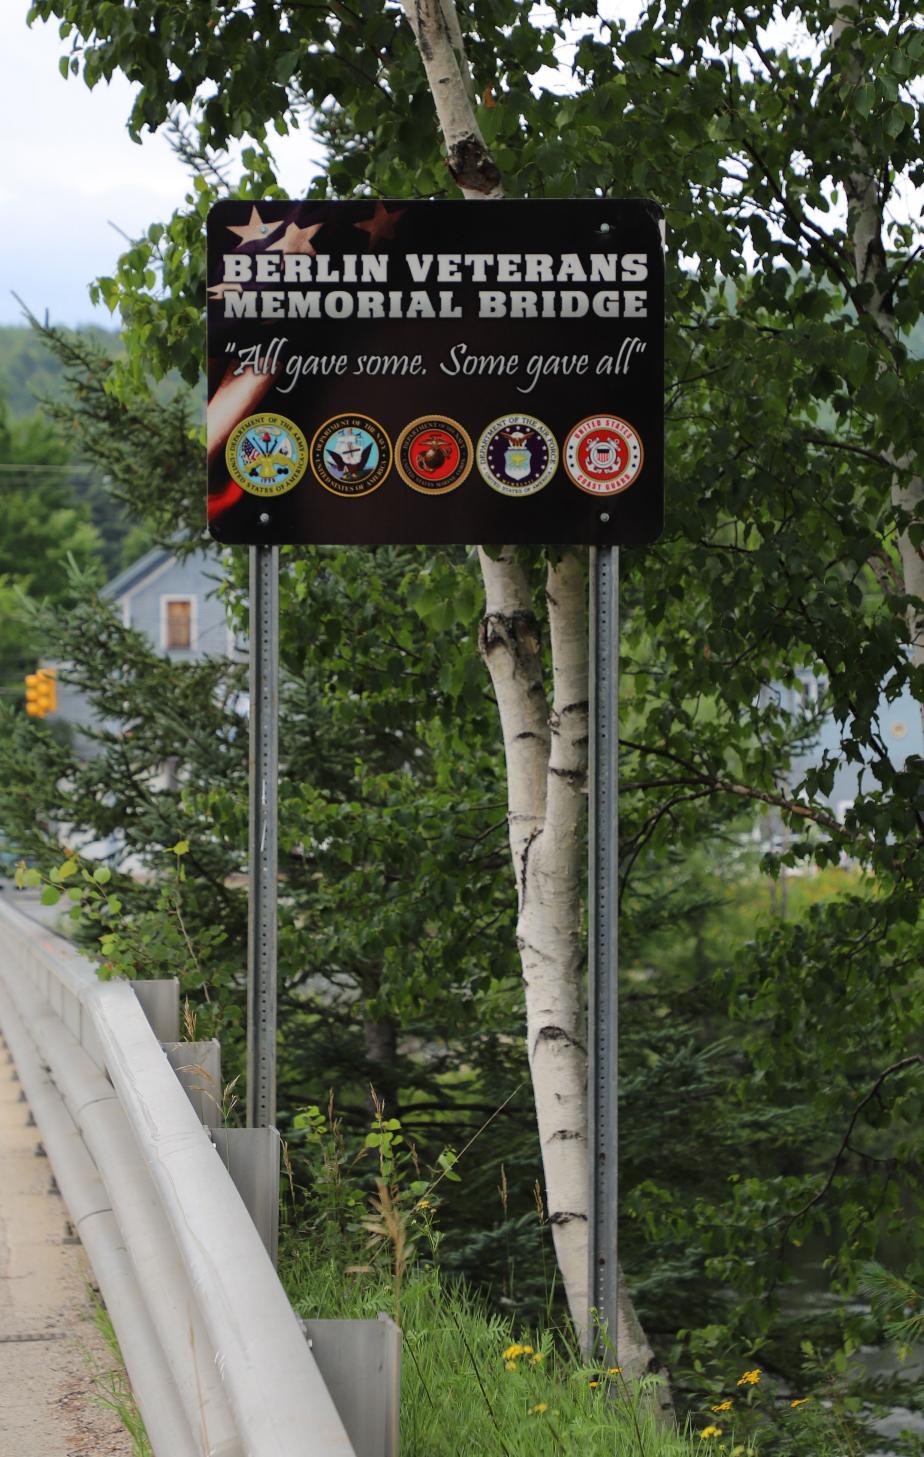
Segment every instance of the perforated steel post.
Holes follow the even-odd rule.
[[[247,1125],[259,1127],[276,1123],[277,958],[278,672],[278,547],[257,545],[250,549],[250,617],[249,650],[250,727],[249,742],[249,880],[247,1065]]]
[[[588,1056],[589,1279],[587,1356],[603,1359],[615,1353],[617,1338],[617,1197],[618,1191],[617,1128],[618,844],[618,666],[619,637],[618,604],[619,549],[607,546],[590,549],[589,895]]]

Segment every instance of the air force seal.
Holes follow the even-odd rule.
[[[246,417],[233,430],[226,445],[225,458],[230,476],[243,490],[257,496],[266,497],[278,496],[292,489],[304,475],[308,461],[308,449],[306,440],[300,429],[286,417],[267,412]]]
[[[621,418],[606,414],[587,417],[571,430],[564,443],[564,467],[571,481],[580,489],[593,495],[607,496],[622,492],[635,481],[642,467],[644,454],[641,438],[633,427]]]
[[[529,415],[511,414],[492,421],[483,432],[478,443],[476,458],[479,471],[486,483],[494,490],[509,496],[519,497],[531,495],[542,489],[554,475],[559,459],[558,447],[554,435],[544,423]]]
[[[362,414],[336,416],[324,423],[315,434],[311,442],[310,461],[312,472],[323,487],[334,494],[343,497],[355,497],[367,495],[376,489],[389,473],[392,461],[391,445],[385,432],[377,422]]]

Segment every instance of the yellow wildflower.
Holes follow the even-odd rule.
[[[429,1199],[425,1198],[421,1198],[417,1203],[415,1207],[418,1210],[428,1210],[433,1207]]]
[[[742,1374],[737,1382],[737,1386],[754,1385],[758,1384],[762,1373],[760,1368],[756,1368]]]
[[[591,1389],[597,1388],[599,1385],[599,1381],[596,1379],[591,1379],[588,1384]]]
[[[528,1410],[530,1414],[540,1414],[548,1410],[548,1403],[541,1401]]]
[[[709,1425],[700,1431],[698,1435],[702,1439],[717,1437],[722,1435],[723,1429],[714,1425]]]
[[[608,1368],[607,1373],[609,1375],[621,1374],[622,1368],[618,1366],[613,1366],[615,1367]]]
[[[518,1364],[516,1360],[505,1360],[505,1369],[512,1372],[518,1370]]]
[[[506,1348],[502,1355],[504,1361],[514,1360],[523,1355],[533,1355],[533,1350],[532,1346],[518,1343],[514,1343]]]
[[[531,1357],[531,1363],[536,1364],[541,1363],[545,1358],[545,1352],[536,1352]]]
[[[790,1404],[791,1407],[794,1408],[798,1407],[812,1399],[809,1397],[807,1398],[803,1398],[792,1400]]]
[[[733,1405],[733,1401],[730,1398],[720,1403],[711,1407],[712,1412],[717,1413],[727,1411],[731,1409]]]

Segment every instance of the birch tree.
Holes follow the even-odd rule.
[[[553,675],[551,704],[543,680],[540,633],[527,578],[511,547],[495,554],[480,549],[479,559],[485,587],[485,609],[478,642],[497,697],[507,769],[509,843],[518,899],[517,941],[523,973],[528,1054],[542,1154],[548,1215],[572,1318],[584,1344],[588,1337],[588,1190],[587,1032],[583,990],[584,952],[581,923],[584,862],[582,856],[588,734],[588,671],[585,611],[586,577],[574,551],[549,562],[545,589]],[[454,0],[402,0],[431,90],[451,176],[467,200],[490,201],[503,197],[500,172],[486,145],[475,115],[475,96]],[[655,1359],[621,1280],[621,1327],[616,1335],[618,1360],[633,1379],[645,1374]]]
[[[855,284],[862,291],[864,306],[889,355],[879,369],[901,369],[903,353],[893,313],[896,274],[914,262],[912,255],[895,266],[889,264],[889,240],[885,233],[887,205],[898,179],[867,141],[855,132],[849,140],[844,188]],[[924,664],[924,563],[919,534],[908,529],[921,518],[924,482],[916,466],[914,453],[904,449],[897,452],[891,441],[883,441],[884,452],[895,468],[890,491],[900,529],[898,538],[902,584],[908,603],[911,658],[916,667]],[[848,95],[856,95],[868,84],[866,59],[862,44],[862,13],[851,0],[833,0],[831,36],[834,58],[832,77]],[[924,724],[924,697],[919,706]]]

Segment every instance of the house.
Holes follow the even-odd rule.
[[[808,770],[821,764],[825,755],[836,764],[831,791],[817,798],[841,824],[860,792],[874,791],[878,782],[868,765],[847,761],[842,755],[843,730],[832,713],[821,715],[809,740],[792,758],[785,779],[786,793],[791,794],[797,790]],[[924,757],[924,734],[920,706],[906,688],[901,694],[891,699],[885,690],[881,693],[877,713],[879,732],[893,766],[899,771],[910,756]],[[797,685],[793,687],[774,686],[768,694],[793,716],[817,712],[817,705],[824,700],[826,684],[807,671],[799,671]],[[775,850],[786,849],[790,836],[778,811],[772,810],[755,825],[753,836],[755,842]],[[842,864],[851,863],[845,854]]]
[[[884,690],[880,698],[877,714],[880,735],[894,767],[900,770],[909,756],[924,756],[924,731],[919,706],[907,689],[892,700]],[[831,791],[826,800],[835,817],[842,822],[861,789],[866,792],[876,789],[877,782],[870,769],[863,765],[841,759],[837,766]],[[788,778],[791,784],[797,785],[808,769],[820,763],[824,754],[835,760],[841,754],[842,730],[831,713],[823,716],[811,747],[793,758]],[[799,687],[781,690],[783,705],[794,713],[803,708],[812,709],[823,696],[825,685],[808,672],[799,673]]]
[[[186,661],[233,654],[235,650],[233,633],[228,625],[224,607],[217,595],[220,579],[214,557],[198,553],[177,557],[164,548],[154,548],[107,583],[102,594],[120,607],[124,624],[144,634],[157,649],[172,659]]]

